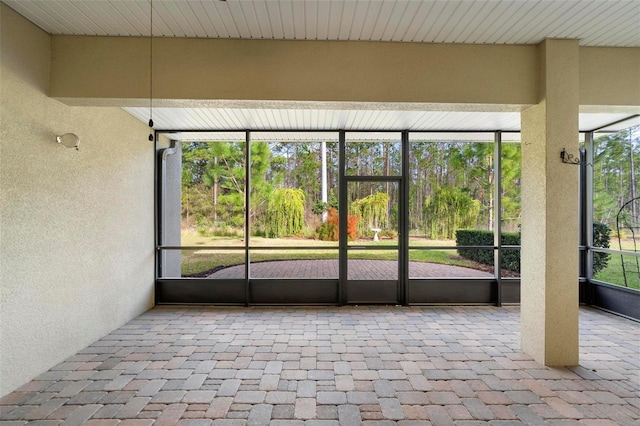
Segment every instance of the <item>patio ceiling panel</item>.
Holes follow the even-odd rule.
[[[228,33],[227,27],[214,2],[192,2],[191,7],[199,18],[200,16],[199,22],[203,28],[203,37],[210,38],[223,38],[223,34]]]
[[[577,38],[582,46],[640,46],[640,0],[530,1],[508,0],[449,1],[368,0],[271,0],[267,1],[153,0],[153,35],[160,37],[335,40],[372,40],[376,41],[499,44],[536,44],[546,37]],[[520,121],[518,112],[458,112],[421,110],[421,106],[375,105],[328,105],[282,106],[257,102],[247,107],[223,108],[154,108],[156,129],[294,129],[461,130],[520,130]],[[118,36],[149,36],[150,0],[0,0],[51,34]],[[623,118],[624,114],[580,114],[580,130],[592,130]],[[125,108],[144,123],[148,121],[148,108]]]
[[[494,40],[497,39],[501,40],[510,39],[509,43],[516,43],[512,40],[518,37],[517,32],[521,32],[525,23],[531,20],[536,4],[536,2],[523,2],[526,3],[516,8],[511,7],[511,15],[508,21],[508,25],[504,25],[500,28],[496,28],[491,36]]]
[[[517,22],[517,29],[511,32],[508,43],[519,44],[526,44],[526,41],[531,39],[537,35],[540,31],[540,28],[547,25],[548,16],[559,15],[563,15],[562,2],[548,2],[546,9],[546,13],[536,13],[534,8],[528,11],[525,20]]]
[[[295,131],[276,130],[254,131],[250,133],[253,140],[306,141],[336,141],[339,134],[335,131],[315,131],[311,130]],[[488,142],[493,141],[494,137],[492,131],[477,130],[473,132],[440,132],[436,129],[430,129],[426,131],[415,130],[409,135],[411,141],[433,141],[437,142],[458,141],[483,141]],[[184,131],[175,131],[165,134],[171,139],[183,141],[209,141],[244,140],[244,132],[220,131],[190,131],[184,128]],[[396,130],[379,129],[381,132],[361,132],[368,129],[350,129],[354,131],[347,132],[347,138],[354,140],[381,140],[398,139],[398,130],[405,129],[401,127]],[[592,130],[627,116],[618,114],[581,114],[581,124]],[[634,117],[623,122],[602,128],[600,133],[618,131],[633,126],[640,126],[640,117]],[[502,137],[503,142],[520,142],[520,133],[516,130],[506,130]],[[327,117],[335,117],[335,111],[326,110],[318,110]],[[269,123],[274,117],[264,117],[265,122]],[[584,141],[582,133],[578,140]],[[479,113],[465,113],[477,115]],[[440,113],[447,115],[451,113]]]
[[[616,114],[612,113],[608,114],[603,113],[601,114],[580,114],[580,130],[589,131],[602,128],[605,126],[608,130],[615,131],[619,131],[634,126],[640,125],[640,117],[636,116],[631,116],[628,114]]]
[[[626,120],[622,123],[615,123],[611,125],[606,125],[605,127],[597,126],[600,132],[617,132],[621,130],[636,126],[640,126],[640,114],[628,120]],[[596,127],[592,128],[596,130]],[[614,122],[609,122],[612,123]]]
[[[593,13],[589,20],[591,27],[588,42],[595,46],[605,46],[615,41],[618,46],[638,46],[640,43],[640,2],[629,2],[619,8],[611,8],[605,7],[597,14]],[[576,27],[572,37],[575,38],[581,33],[575,22]],[[612,34],[611,28],[617,28]]]
[[[153,36],[188,37],[311,40],[365,40],[405,42],[503,44],[537,44],[545,38],[577,38],[582,46],[640,46],[640,3],[636,0],[529,1],[513,0],[452,0],[448,1],[370,0],[271,0],[267,1],[155,0],[153,4],[154,16]],[[150,0],[0,0],[51,34],[119,36],[149,36]]]
[[[384,25],[376,21],[380,13],[380,9],[385,5],[381,2],[370,2],[366,4],[362,3],[358,3],[352,17],[349,38],[361,38],[363,33],[371,33],[375,30],[378,30],[381,35],[384,30]]]
[[[408,130],[413,131],[520,131],[520,114],[516,112],[421,111],[410,111],[375,108],[362,109],[294,108],[153,108],[153,117],[156,129],[163,130],[298,130],[369,130],[392,131]],[[580,131],[590,131],[629,117],[629,114],[580,113],[579,118]],[[146,123],[149,117],[149,109],[143,107],[123,108],[138,119]],[[636,120],[615,125],[610,128],[618,130],[626,128],[640,120]]]

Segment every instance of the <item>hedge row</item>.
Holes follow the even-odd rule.
[[[470,230],[456,230],[456,244],[459,246],[490,246],[486,249],[458,249],[458,254],[463,257],[476,262],[493,266],[494,264],[494,235],[492,231]],[[520,272],[520,249],[503,249],[502,254],[502,263],[501,268],[516,272]],[[501,245],[520,245],[520,233],[503,233],[501,239]]]
[[[494,253],[493,249],[494,241],[493,231],[473,230],[456,230],[456,244],[459,246],[489,246],[489,249],[458,249],[458,254],[464,258],[484,264],[494,266]],[[610,228],[605,224],[597,222],[593,224],[593,231],[594,247],[609,248],[610,240]],[[502,263],[501,268],[516,272],[520,272],[520,249],[503,249],[502,254]],[[594,253],[593,258],[593,272],[595,273],[607,266],[609,258],[609,255],[605,253]],[[521,238],[520,233],[503,233],[501,239],[501,245],[507,245],[520,246]]]

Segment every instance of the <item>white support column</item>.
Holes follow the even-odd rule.
[[[579,350],[578,309],[578,243],[579,209],[578,184],[579,166],[561,162],[560,153],[564,148],[570,154],[578,157],[579,69],[579,48],[577,40],[545,40],[539,47],[539,103],[522,112],[522,180],[521,325],[521,349],[543,365],[552,366],[578,365]]]
[[[326,147],[326,142],[322,140],[321,145],[321,201],[326,205],[328,198],[327,168]],[[322,214],[322,223],[326,222],[327,214],[326,210]]]

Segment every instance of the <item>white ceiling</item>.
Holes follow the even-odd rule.
[[[334,0],[152,0],[77,0],[0,0],[50,34],[118,36],[149,36],[151,11],[153,5],[153,37],[186,37],[264,39],[355,40],[409,42],[497,44],[537,44],[545,38],[576,38],[584,46],[640,46],[640,0]],[[291,105],[284,107],[255,103],[251,107],[155,108],[153,114],[156,129],[208,130],[259,129],[289,129],[312,130],[324,129],[431,130],[520,130],[519,112],[472,112],[423,110],[391,105]],[[591,130],[626,117],[626,114],[580,114],[580,130]],[[149,108],[124,108],[146,124],[149,118]]]
[[[520,131],[520,112],[478,112],[383,110],[360,109],[250,108],[154,108],[151,114],[157,130],[312,130],[362,130],[395,131],[405,130],[418,131]],[[608,114],[580,113],[579,118],[579,128],[583,131],[590,131],[629,117],[629,114]],[[123,108],[137,118],[146,123],[151,115],[148,107]],[[623,128],[640,124],[640,120],[636,119],[612,128]]]
[[[472,129],[489,130],[519,130],[520,113],[516,112],[504,113],[494,113],[423,111],[372,110],[303,109],[299,108],[289,109],[254,108],[250,109],[230,108],[153,108],[153,119],[155,123],[162,123],[162,127],[154,126],[159,129],[229,130],[238,129],[261,129],[284,130],[290,129],[307,130],[338,129],[359,130],[466,130]],[[150,108],[124,108],[139,119],[148,121]]]
[[[582,46],[640,46],[640,0],[368,0],[153,0],[153,35],[167,37],[231,38],[254,39],[347,40],[445,43],[500,44],[537,44],[545,38],[562,38],[579,39]],[[149,36],[151,0],[1,0],[50,34],[120,36]]]

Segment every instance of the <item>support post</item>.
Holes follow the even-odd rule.
[[[521,340],[522,350],[546,366],[566,366],[578,364],[579,346],[578,311],[579,298],[578,267],[578,229],[579,225],[578,166],[561,162],[560,153],[563,149],[578,157],[579,71],[579,46],[577,40],[546,40],[539,45],[539,103],[522,112],[522,219]]]
[[[326,207],[328,200],[328,190],[327,169],[326,146],[326,142],[322,140],[321,145],[321,200]],[[325,223],[327,218],[327,212],[323,210],[322,215],[322,222]]]

